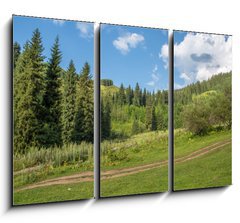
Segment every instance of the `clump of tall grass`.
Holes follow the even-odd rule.
[[[131,157],[128,155],[132,152],[137,153],[141,151],[142,150],[147,150],[151,147],[147,146],[157,142],[162,149],[167,148],[168,148],[168,132],[166,131],[152,131],[150,132],[142,133],[132,136],[127,139],[121,140],[116,139],[112,140],[105,140],[101,142],[101,163],[107,166],[116,165],[120,162],[124,160],[125,161],[129,161]]]
[[[128,138],[129,139],[121,140],[105,140],[101,142],[101,155],[106,155],[108,152],[110,150],[127,149],[140,146],[143,145],[152,143],[153,141],[157,141],[161,144],[168,145],[168,132],[158,131],[153,131],[151,132],[141,133]]]
[[[84,142],[80,143],[82,144],[72,144],[64,145],[61,147],[56,147],[58,146],[47,148],[41,148],[39,149],[35,147],[31,147],[26,154],[16,154],[14,157],[14,169],[15,171],[35,166],[42,165],[50,165],[54,167],[57,167],[71,164],[80,163],[93,160],[93,144]]]

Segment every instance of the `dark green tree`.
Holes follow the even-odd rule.
[[[101,79],[101,85],[106,86],[112,86],[113,85],[113,81],[109,79]]]
[[[146,114],[145,112],[146,116],[145,121],[146,129],[151,130],[152,126],[152,102],[151,97],[152,96],[148,95],[146,101]]]
[[[124,105],[126,103],[126,99],[125,90],[123,84],[121,84],[119,89],[118,96],[118,102],[120,105]]]
[[[109,101],[108,99],[105,101],[101,100],[101,139],[106,139],[110,137],[111,135],[111,106]]]
[[[53,46],[51,50],[51,57],[49,61],[48,66],[46,78],[46,87],[44,97],[44,101],[45,113],[44,118],[45,124],[44,122],[45,138],[46,146],[55,145],[53,144],[60,145],[61,143],[61,126],[60,119],[61,111],[60,107],[61,101],[60,83],[60,79],[62,71],[60,64],[62,56],[59,47],[59,38],[57,37]]]
[[[151,116],[152,114],[151,121],[151,130],[153,131],[157,130],[157,120],[155,111],[155,107],[153,104],[152,109]]]
[[[76,103],[75,107],[76,111],[75,122],[75,142],[79,143],[81,141],[88,141],[93,142],[93,138],[94,118],[94,111],[93,86],[93,82],[91,78],[92,78],[90,74],[90,67],[88,63],[85,63],[85,64],[80,75],[80,77],[78,81],[77,82],[77,88]]]
[[[13,46],[13,65],[15,69],[16,65],[16,64],[19,57],[21,53],[21,48],[18,42],[15,42]]]
[[[16,64],[16,68],[14,70],[14,104],[13,102],[14,108],[14,152],[21,153],[25,153],[31,146],[35,146],[36,142],[34,133],[35,131],[35,126],[37,125],[38,121],[35,113],[32,109],[32,104],[33,100],[32,93],[34,87],[33,83],[29,82],[32,75],[32,62],[30,56],[30,45],[28,41],[24,46],[24,49]]]
[[[43,50],[42,42],[40,33],[37,28],[33,33],[31,41],[25,44],[23,53],[19,57],[16,63],[16,68],[14,71],[14,139],[14,147],[15,151],[22,153],[26,152],[31,146],[39,147],[43,145],[42,137],[43,121],[43,97],[45,86],[45,73],[44,58],[42,54]]]
[[[37,124],[34,129],[36,130],[33,132],[34,136],[34,142],[35,140],[38,146],[45,145],[46,141],[45,140],[43,128],[44,124],[44,105],[43,100],[45,88],[46,67],[44,63],[43,48],[41,34],[38,28],[33,33],[32,40],[31,38],[30,45],[30,56],[32,64],[32,73],[29,82],[32,82],[33,86],[32,92],[32,104],[31,108],[36,116],[37,120]]]
[[[76,90],[76,80],[77,76],[75,67],[73,62],[71,59],[68,69],[63,78],[63,84],[62,107],[61,121],[62,129],[62,139],[63,143],[68,144],[72,142],[74,138],[75,126],[75,110]]]
[[[129,85],[127,89],[126,90],[126,102],[129,106],[130,105],[132,104],[132,100],[133,98],[131,86]]]
[[[138,106],[140,106],[140,88],[138,83],[136,83],[136,86],[134,92],[133,105]]]
[[[146,98],[147,92],[145,87],[142,95],[142,106],[146,106]]]

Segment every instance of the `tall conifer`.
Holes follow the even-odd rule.
[[[84,67],[83,68],[79,79],[77,83],[77,90],[75,110],[76,111],[75,122],[75,140],[76,142],[85,141],[89,141],[93,142],[93,137],[94,111],[93,86],[93,82],[91,78],[90,71],[90,67],[88,63],[85,63]]]
[[[75,119],[75,109],[76,89],[76,70],[73,61],[71,60],[67,71],[63,79],[63,87],[62,108],[61,120],[62,128],[62,139],[63,143],[68,144],[72,142],[74,137]]]
[[[60,38],[56,37],[55,42],[51,50],[51,57],[49,61],[46,78],[46,88],[44,96],[45,117],[44,129],[45,127],[46,146],[52,145],[57,144],[55,145],[60,145],[61,143],[61,139],[60,116],[60,104],[61,100],[60,87],[60,78],[62,71],[60,65],[61,60],[62,56],[59,47],[59,39]]]

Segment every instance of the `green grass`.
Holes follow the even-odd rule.
[[[190,153],[207,146],[217,142],[221,142],[222,141],[231,139],[231,131],[212,132],[205,136],[192,136],[192,134],[183,130],[175,130],[174,147],[174,157],[176,158],[184,156]]]
[[[101,171],[132,167],[162,161],[168,159],[168,132],[148,132],[132,136],[124,140],[109,140],[101,143]],[[174,168],[174,190],[181,190],[197,188],[214,187],[231,184],[231,145],[229,144],[223,148],[200,157],[181,164],[177,164]],[[160,192],[168,191],[168,167],[165,166],[126,176],[101,181],[101,196],[104,197]],[[85,182],[68,185],[64,185],[50,186],[26,190],[14,193],[14,205],[37,203],[54,202],[68,200],[76,200],[89,198],[93,196],[93,182]],[[24,186],[47,179],[56,178],[62,176],[66,176],[90,170],[93,170],[92,160],[81,162],[66,162],[59,166],[54,166],[47,162],[38,170],[32,171],[14,176],[14,189],[16,190]],[[181,157],[208,145],[231,138],[231,131],[213,132],[208,135],[200,137],[193,136],[182,130],[177,130],[175,138],[175,157]],[[70,154],[66,157],[72,157]]]
[[[132,123],[131,121],[127,122],[112,121],[111,126],[113,130],[111,131],[114,131],[114,134],[125,136],[129,137],[130,135],[131,137],[132,129]]]
[[[126,140],[118,141],[107,141],[102,144],[103,153],[102,157],[101,170],[106,170],[136,166],[168,159],[168,152],[167,133],[159,132],[150,132],[133,136]],[[198,158],[174,166],[174,190],[180,190],[197,188],[216,187],[223,186],[231,184],[231,143],[223,148],[210,153]],[[105,197],[147,193],[167,191],[168,187],[168,166],[154,169],[126,176],[101,181],[101,196]],[[177,130],[175,137],[175,157],[181,157],[189,154],[192,152],[217,142],[231,139],[231,132],[229,131],[212,132],[205,136],[193,136],[189,133],[183,130]],[[107,160],[108,156],[107,150],[113,150],[115,153],[119,152],[119,157],[124,159],[111,162]],[[124,154],[127,154],[125,158]]]
[[[38,148],[32,148],[25,154],[15,154],[14,159],[14,172],[15,174],[13,178],[14,191],[29,185],[49,179],[54,179],[59,177],[66,176],[87,171],[93,171],[93,159],[92,155],[93,149],[93,144],[84,142],[78,145],[74,144],[66,145],[61,148],[57,147],[36,149]],[[93,196],[93,194],[88,187],[88,183],[82,183],[80,189],[77,190],[75,185],[73,185],[73,190],[65,191],[65,186],[49,186],[41,188],[25,190],[23,191],[14,193],[14,204],[41,203],[59,201],[64,200],[85,199]],[[37,167],[37,169],[28,169],[32,167]],[[17,172],[22,170],[26,170],[26,172]],[[40,194],[42,198],[37,198]],[[75,196],[73,191],[77,193]]]
[[[168,132],[149,132],[147,133],[142,133],[131,137],[125,140],[121,140],[105,141],[101,143],[101,153],[102,151],[101,160],[101,170],[106,170],[122,168],[126,167],[130,167],[167,160],[168,158]],[[121,157],[119,158],[114,156],[114,154]]]
[[[72,175],[75,174],[87,171],[93,171],[93,168],[84,168],[84,163],[83,165],[79,165],[78,164],[74,165],[64,166],[53,168],[46,168],[44,165],[41,169],[33,171],[26,172],[18,175],[14,176],[14,189],[16,189],[30,184],[39,182],[43,180],[52,179],[59,177]]]
[[[93,196],[93,182],[83,182],[83,183],[64,185],[58,185],[50,186],[39,188],[17,192],[14,193],[14,205],[32,204],[39,203],[56,202],[61,201],[76,200],[92,198]]]
[[[120,140],[106,141],[101,144],[102,153],[101,160],[101,171],[108,170],[132,167],[146,164],[159,162],[168,159],[168,132],[150,132],[146,133],[142,133],[131,137],[125,140]],[[165,167],[157,168],[134,174],[127,176],[101,181],[101,196],[104,197],[117,196],[133,194],[138,194],[159,192],[168,191],[168,168],[166,165]],[[112,157],[113,160],[109,159]]]
[[[222,148],[195,159],[182,163],[175,164],[174,169],[174,190],[181,190],[202,188],[215,187],[225,186],[231,184],[231,143]],[[205,136],[193,136],[189,133],[180,130],[175,131],[175,145],[174,156],[175,158],[184,156],[192,152],[205,147],[213,144],[219,142],[226,140],[231,140],[231,131],[212,132]]]
[[[101,197],[106,197],[117,196],[139,194],[150,193],[159,192],[163,192],[168,190],[168,169],[165,165],[165,167],[157,168],[152,170],[148,170],[143,172],[131,175],[113,179],[101,181]]]
[[[176,164],[174,168],[174,190],[182,190],[202,188],[217,187],[231,185],[231,144],[225,146],[220,150],[215,151],[198,158],[189,161],[181,164]]]
[[[58,146],[47,148],[41,148],[39,149],[35,147],[29,148],[28,152],[25,154],[19,154],[15,152],[14,151],[14,156],[13,160],[14,164],[14,171],[19,171],[19,170],[40,165],[50,165],[54,167],[57,167],[66,165],[71,164],[82,163],[86,161],[87,160],[92,160],[93,152],[93,144],[84,142],[80,143],[82,144],[73,144],[65,145],[62,147],[56,147]]]

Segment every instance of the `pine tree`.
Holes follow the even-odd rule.
[[[102,140],[105,139],[109,138],[111,135],[111,107],[110,103],[107,99],[105,103],[101,100],[101,138]]]
[[[163,100],[163,104],[168,104],[168,91],[164,90],[162,92]]]
[[[142,105],[145,106],[146,106],[146,96],[147,94],[146,89],[145,87],[143,92],[142,99]]]
[[[25,153],[28,149],[28,147],[34,146],[34,127],[37,123],[37,119],[32,109],[32,95],[33,83],[29,82],[31,77],[32,71],[32,63],[30,57],[30,45],[28,41],[24,46],[24,50],[18,60],[16,64],[16,68],[14,70],[14,129],[14,152]]]
[[[21,48],[18,42],[15,42],[13,48],[13,65],[15,69],[16,65],[16,64],[19,57],[21,53]]]
[[[35,141],[38,146],[44,145],[46,143],[45,141],[43,128],[44,122],[44,108],[43,99],[45,88],[45,84],[46,68],[44,62],[43,50],[44,50],[42,43],[41,34],[38,28],[33,33],[33,35],[30,44],[30,56],[32,63],[32,72],[31,77],[28,81],[32,82],[33,86],[31,94],[32,98],[32,104],[31,108],[37,119],[37,122],[35,127],[35,131],[33,132]]]
[[[62,129],[62,139],[63,143],[68,144],[72,142],[73,141],[75,126],[75,109],[76,89],[76,70],[73,61],[71,60],[67,71],[63,79],[63,84],[62,107],[61,121]]]
[[[25,44],[23,53],[21,54],[16,63],[16,68],[14,71],[14,139],[14,147],[15,151],[22,153],[26,152],[32,145],[38,147],[42,145],[42,141],[41,139],[42,135],[43,121],[43,96],[45,85],[44,79],[45,75],[44,58],[42,54],[43,50],[40,32],[37,28],[33,33],[31,41]]]
[[[53,46],[51,50],[51,57],[49,61],[46,78],[46,89],[44,97],[44,101],[45,113],[44,118],[45,124],[44,122],[45,138],[46,146],[55,145],[53,144],[60,145],[61,143],[61,137],[60,116],[61,112],[60,111],[61,96],[60,87],[60,78],[62,71],[60,65],[61,60],[62,56],[59,47],[59,38],[57,37]]]
[[[126,103],[129,105],[133,104],[132,103],[132,90],[130,84],[126,90]]]
[[[124,105],[126,101],[126,99],[125,90],[123,84],[121,84],[119,89],[118,96],[118,101],[120,105]]]
[[[151,130],[153,131],[157,130],[157,120],[155,112],[155,107],[153,104],[152,109],[152,111],[151,116],[152,114],[151,121]]]
[[[93,137],[94,113],[93,84],[90,73],[90,67],[88,63],[85,63],[79,79],[77,83],[77,89],[76,102],[75,109],[76,107],[75,126],[75,142],[79,143],[81,141],[88,141],[93,142]]]
[[[141,88],[139,94],[140,102],[140,106],[143,106],[143,93]]]
[[[152,126],[152,103],[151,96],[149,95],[147,96],[146,105],[146,114],[145,112],[146,116],[145,121],[146,129],[151,130]]]
[[[133,101],[133,105],[138,106],[140,106],[140,88],[138,83],[137,83],[135,88]]]

